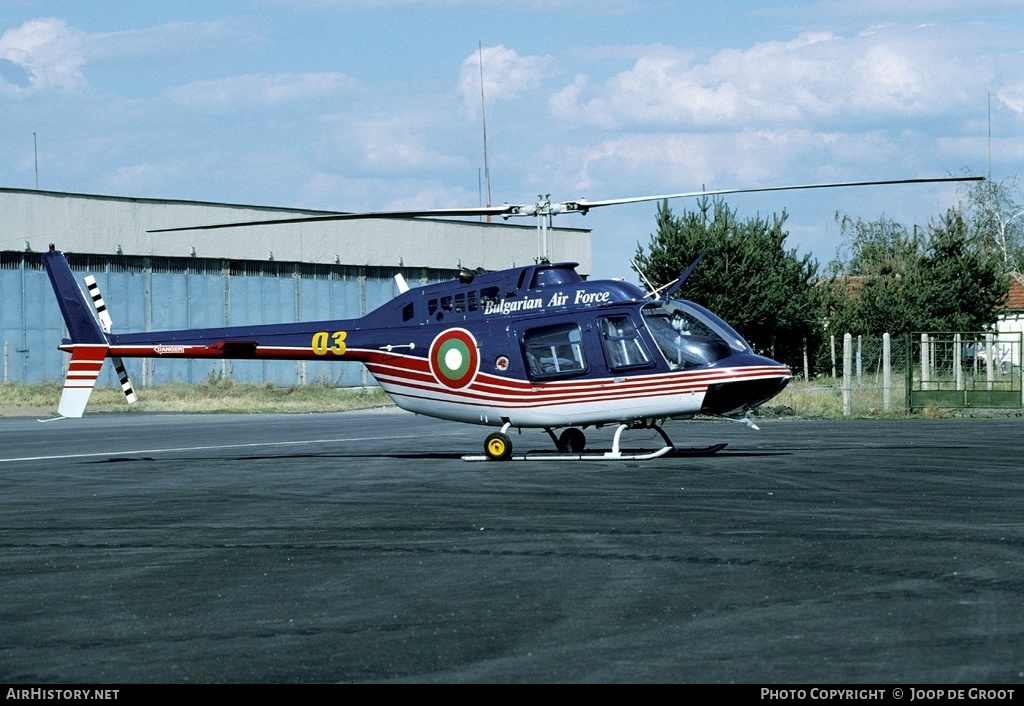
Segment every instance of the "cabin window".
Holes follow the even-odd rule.
[[[482,306],[485,310],[489,304],[497,304],[499,300],[499,295],[500,291],[499,287],[494,286],[480,289],[480,297]]]
[[[649,354],[632,321],[628,315],[618,315],[598,318],[598,327],[603,350],[609,370],[616,371],[650,365],[651,359]]]
[[[478,306],[478,292],[474,290],[467,293],[467,307],[468,311],[477,311],[479,307]]]
[[[403,322],[407,322],[414,318],[414,303],[410,302],[402,309]]]
[[[457,313],[464,313],[466,310],[466,297],[464,293],[460,293],[455,296],[455,302],[454,311]]]
[[[430,299],[428,302],[428,316],[433,317],[437,313],[438,307],[438,299]]]
[[[453,312],[453,297],[450,295],[441,297],[441,309],[446,312]]]
[[[586,371],[587,363],[583,347],[580,327],[573,323],[565,323],[531,329],[524,334],[523,341],[528,370],[532,378],[552,378],[577,374]]]
[[[548,286],[553,286],[573,284],[582,281],[581,277],[574,269],[567,267],[553,267],[537,270],[530,289]]]

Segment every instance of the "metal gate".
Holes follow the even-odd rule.
[[[910,408],[1022,408],[1022,381],[1021,362],[1023,334],[969,333],[922,333],[912,335],[908,343],[911,353],[911,359],[907,371],[907,385]]]

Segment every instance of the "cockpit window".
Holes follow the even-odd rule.
[[[751,352],[749,345],[739,334],[723,321],[706,309],[690,302],[671,300],[665,303],[645,306],[642,313],[646,326],[672,369],[677,369],[707,365],[737,353]]]

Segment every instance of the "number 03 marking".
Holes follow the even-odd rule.
[[[318,332],[312,335],[311,347],[315,355],[325,355],[329,352],[337,356],[343,355],[347,352],[345,341],[348,332],[342,331],[337,331],[332,333],[326,332]],[[333,340],[333,345],[328,344]]]

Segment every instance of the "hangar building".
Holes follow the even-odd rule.
[[[135,198],[0,188],[0,340],[3,346],[3,382],[34,382],[63,378],[68,357],[56,348],[67,334],[40,256],[52,243],[65,253],[75,274],[94,274],[114,322],[114,331],[147,331],[354,318],[374,309],[399,293],[393,276],[400,273],[411,286],[453,279],[460,267],[497,269],[534,262],[539,251],[534,220],[485,222],[479,220],[380,219],[286,224],[149,234],[151,229],[325,215],[333,212],[190,201]],[[242,382],[271,382],[282,387],[315,382],[352,387],[369,383],[361,364],[343,362],[136,359],[124,361],[136,385],[142,387],[174,381],[195,382],[224,378]],[[577,262],[582,275],[591,272],[591,241],[589,229],[557,228],[548,234],[551,260]],[[110,366],[105,366],[100,384],[117,384]]]

